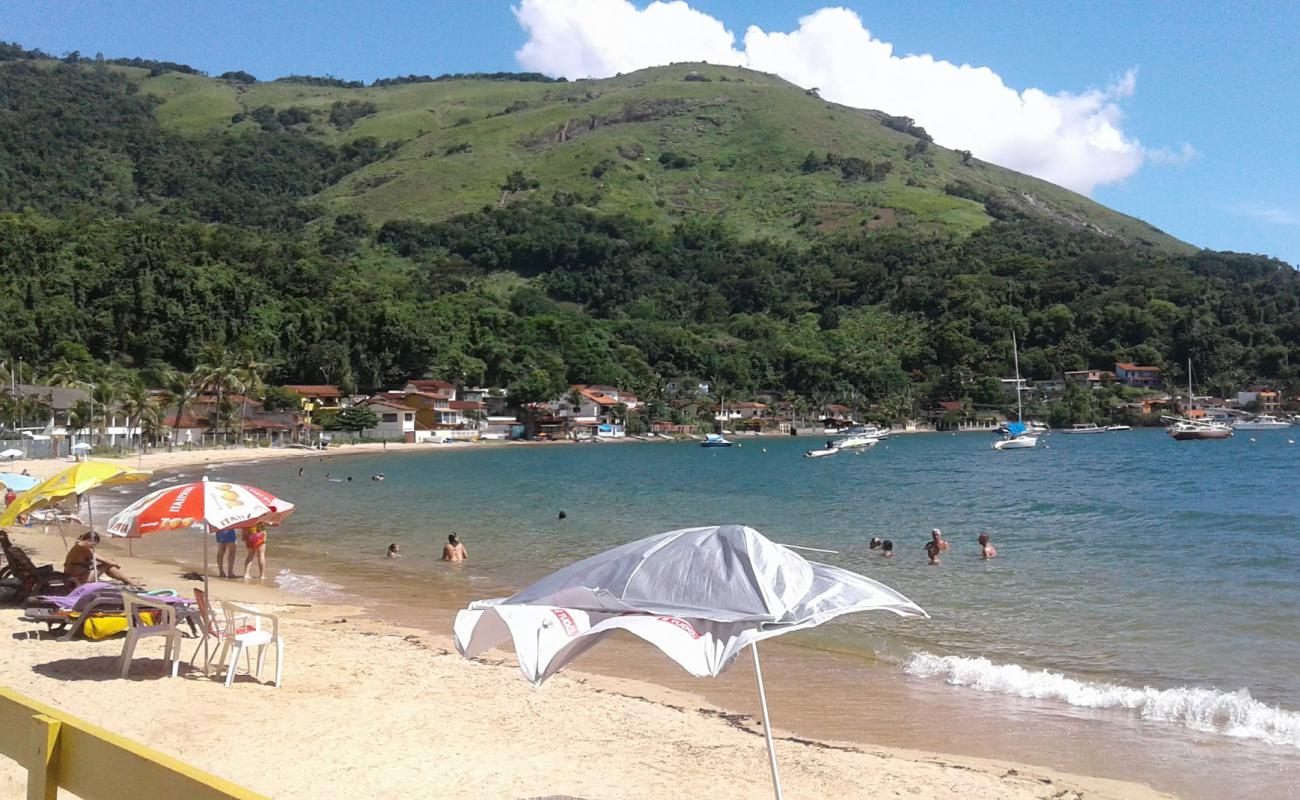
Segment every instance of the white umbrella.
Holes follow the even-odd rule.
[[[781,792],[757,648],[758,641],[824,623],[840,615],[857,611],[884,610],[903,616],[928,616],[920,607],[886,585],[844,569],[812,562],[746,526],[730,525],[684,529],[645,538],[580,561],[545,578],[509,598],[477,602],[457,614],[454,629],[458,651],[471,658],[512,639],[523,675],[537,686],[614,630],[625,630],[654,645],[694,676],[718,676],[748,645],[753,655],[763,723],[777,799]]]
[[[85,442],[77,442],[71,446],[71,450],[80,450],[82,451],[91,450],[93,446],[89,443]]]
[[[6,459],[13,460],[24,456],[25,455],[23,451],[11,448],[0,451],[0,459]]]

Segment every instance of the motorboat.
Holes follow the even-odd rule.
[[[993,449],[998,450],[1027,449],[1037,447],[1038,436],[1023,432],[1017,435],[1011,435],[998,441],[993,444]]]
[[[1231,423],[1231,427],[1236,430],[1269,430],[1291,428],[1291,423],[1267,414],[1262,414],[1252,418],[1236,421]]]
[[[1232,437],[1235,430],[1227,424],[1205,420],[1180,418],[1169,418],[1172,424],[1166,429],[1170,436],[1176,440],[1226,439]]]
[[[699,444],[701,447],[712,448],[730,447],[734,444],[719,434],[707,434],[705,440]]]
[[[1005,437],[994,444],[992,449],[999,450],[1036,448],[1038,441],[1038,436],[1030,432],[1028,423],[1023,421],[1022,393],[1022,384],[1018,368],[1018,348],[1014,331],[1012,331],[1013,357],[1015,372],[1015,380],[1017,403],[1017,421],[1013,423],[1009,422],[1004,425]]]
[[[1076,423],[1070,428],[1061,430],[1060,433],[1067,434],[1103,434],[1107,432],[1107,429],[1090,423]]]
[[[832,442],[829,446],[839,449],[853,449],[873,446],[890,434],[889,430],[872,425],[856,426],[841,432],[841,438]]]
[[[828,447],[830,448],[820,448],[807,450],[804,454],[804,458],[819,458],[834,455],[839,452],[839,448]]]
[[[1121,424],[1107,425],[1104,429],[1108,432],[1113,432],[1126,431],[1133,430],[1131,426]]]

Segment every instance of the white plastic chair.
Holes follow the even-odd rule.
[[[171,677],[177,677],[181,650],[181,632],[177,626],[177,613],[172,605],[123,591],[122,596],[125,615],[128,623],[127,635],[123,646],[121,678],[127,677],[137,642],[144,638],[160,636],[165,638],[164,660],[171,660]],[[155,615],[155,621],[151,624],[141,614],[147,611]]]
[[[226,661],[227,652],[229,656],[225,683],[227,687],[232,685],[240,654],[247,648],[258,647],[255,677],[259,679],[264,665],[266,645],[274,644],[276,649],[275,679],[274,684],[277,688],[281,685],[284,645],[278,629],[279,624],[278,615],[261,612],[254,608],[242,606],[226,601],[221,601],[225,622],[222,637],[222,650],[217,662]],[[271,627],[269,631],[264,627],[264,620],[270,620]]]

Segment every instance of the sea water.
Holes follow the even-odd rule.
[[[298,504],[299,511],[271,536],[270,565],[288,583],[338,596],[366,594],[408,608],[425,596],[449,605],[463,599],[504,595],[567,563],[641,536],[687,526],[742,522],[783,543],[837,551],[808,557],[865,573],[900,590],[931,613],[929,621],[856,614],[794,639],[805,651],[783,656],[808,690],[786,693],[802,732],[845,738],[861,731],[870,740],[1044,762],[1067,769],[1145,780],[1189,796],[1288,796],[1300,775],[1300,503],[1295,488],[1300,452],[1290,431],[1259,431],[1216,442],[1176,442],[1158,430],[1048,436],[1033,450],[993,451],[989,434],[896,436],[872,449],[817,459],[801,458],[813,440],[782,437],[741,438],[735,448],[711,449],[687,443],[484,447],[277,462],[207,470],[211,476],[256,483]],[[451,531],[459,532],[472,560],[455,568],[436,561]],[[934,527],[952,544],[937,567],[928,565],[922,547]],[[874,536],[892,540],[897,557],[884,560],[867,545]],[[1000,555],[985,562],[974,539],[988,531]],[[1043,730],[1070,741],[1069,747],[1044,744]],[[391,542],[401,544],[402,560],[383,559]],[[782,684],[773,672],[774,702],[781,705]],[[846,688],[862,705],[846,712]]]

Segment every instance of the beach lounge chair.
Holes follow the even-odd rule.
[[[46,625],[49,631],[62,631],[61,641],[70,641],[88,633],[87,628],[91,619],[125,618],[125,609],[122,598],[124,593],[121,584],[101,582],[83,585],[66,597],[46,596],[35,598],[35,603],[27,608],[20,620]],[[189,601],[184,598],[146,593],[142,596],[146,599],[165,603],[176,609],[178,620],[187,623],[194,635],[198,635],[193,610],[188,607]],[[107,638],[110,633],[99,629],[104,626],[94,625],[96,636],[86,638]]]
[[[276,648],[276,658],[274,686],[278,688],[281,684],[284,647],[283,640],[279,633],[279,616],[259,611],[255,608],[242,606],[226,601],[222,601],[224,620],[221,655],[215,660],[219,663],[226,660],[225,653],[230,655],[224,684],[228,687],[232,684],[240,654],[247,648],[258,647],[255,677],[259,679],[264,665],[266,646],[274,644]],[[269,620],[271,626],[269,631],[265,627],[264,620]]]
[[[178,672],[182,635],[178,627],[177,614],[175,605],[123,591],[121,597],[127,621],[127,636],[123,644],[121,678],[127,678],[136,645],[140,639],[158,636],[165,638],[164,660],[171,661],[171,677],[176,677]]]
[[[38,568],[26,553],[13,544],[6,531],[0,529],[0,547],[5,557],[7,570],[18,580],[20,587],[20,599],[24,600],[33,595],[43,594],[52,595],[66,594],[76,587],[76,581],[51,565]]]

